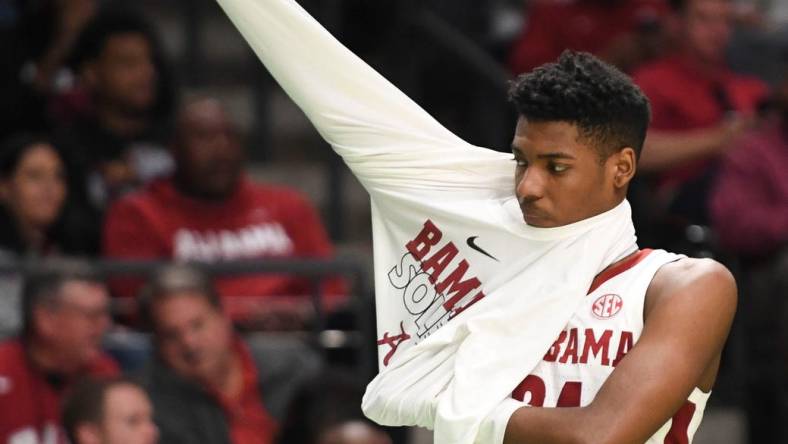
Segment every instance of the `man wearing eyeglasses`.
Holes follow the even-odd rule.
[[[47,265],[27,277],[22,293],[23,301],[22,305],[24,328],[19,337],[0,343],[0,443],[43,443],[48,444],[65,443],[65,437],[59,425],[61,396],[74,382],[86,376],[110,376],[118,373],[118,365],[100,350],[100,342],[110,323],[108,293],[98,274],[87,264],[76,262],[59,262]]]

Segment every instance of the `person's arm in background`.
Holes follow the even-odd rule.
[[[57,0],[50,2],[53,18],[50,24],[40,23],[48,18],[47,9],[35,13],[41,7],[31,6],[19,8],[22,16],[13,32],[2,34],[3,41],[0,45],[0,54],[3,54],[3,60],[0,64],[0,90],[3,98],[0,102],[0,115],[4,116],[0,124],[0,137],[20,130],[35,131],[43,131],[47,125],[48,103],[56,91],[56,80],[58,72],[63,68],[72,51],[78,37],[88,22],[95,14],[97,7],[97,0]],[[48,32],[47,27],[51,27],[51,35],[43,49],[37,51],[34,42]],[[34,2],[18,2],[22,4]]]
[[[656,71],[642,70],[634,74],[633,79],[649,99],[652,116],[652,120],[637,167],[644,172],[661,172],[689,161],[718,156],[726,150],[731,142],[753,125],[752,116],[733,115],[711,127],[687,130],[670,130],[664,129],[673,124],[671,116],[675,113],[673,99],[669,92],[665,91],[665,80],[660,77]]]
[[[669,84],[664,75],[669,75],[657,69],[644,68],[634,74],[633,79],[650,101],[652,120],[638,164],[638,168],[646,172],[661,172],[694,160],[718,157],[729,149],[731,145],[756,123],[756,105],[768,96],[768,87],[760,81],[753,80],[740,84],[739,88],[750,102],[738,104],[741,108],[729,113],[714,124],[703,128],[683,129],[669,129],[677,125],[683,124],[676,115],[676,102],[684,99],[677,97],[674,86]]]
[[[55,30],[54,35],[49,46],[36,63],[36,70],[33,85],[39,92],[49,92],[53,85],[54,78],[58,71],[64,64],[82,30],[95,14],[98,6],[96,0],[55,0],[57,18],[55,22]]]
[[[649,131],[637,166],[643,171],[650,172],[660,172],[689,161],[717,156],[725,152],[733,141],[754,125],[754,118],[746,116],[732,116],[721,123],[709,128],[684,131],[675,131],[651,129]]]
[[[576,408],[543,408],[521,407],[511,416],[503,444],[627,444],[644,442],[678,411],[696,386],[707,392],[711,389],[721,354],[736,308],[736,286],[732,276],[722,265],[710,260],[686,259],[663,266],[654,278],[646,295],[645,325],[640,339],[617,367],[588,406]]]

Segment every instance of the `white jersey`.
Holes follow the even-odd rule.
[[[660,250],[642,250],[635,255],[598,276],[585,299],[538,365],[513,392],[512,397],[535,407],[582,407],[591,403],[602,386],[620,361],[637,342],[642,332],[645,295],[655,273],[663,265],[683,257]],[[672,418],[648,440],[646,444],[683,444],[690,443],[701,421],[709,394],[695,388],[687,401]]]

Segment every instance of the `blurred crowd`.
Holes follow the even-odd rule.
[[[314,343],[274,332],[308,330],[321,316],[343,320],[359,290],[339,275],[317,281],[293,274],[233,274],[215,276],[187,263],[214,264],[242,259],[331,259],[336,252],[314,203],[290,187],[258,182],[248,175],[247,137],[221,97],[183,93],[153,21],[130,0],[0,0],[0,258],[3,264],[33,264],[28,275],[6,273],[0,276],[0,395],[0,443],[250,443],[383,444],[403,441],[396,431],[384,431],[363,420],[359,405],[365,379],[352,376],[351,366],[334,364]],[[566,49],[592,52],[630,74],[652,102],[652,123],[630,196],[641,245],[719,259],[735,272],[739,284],[740,306],[715,399],[746,411],[750,442],[788,442],[788,349],[788,303],[788,82],[788,6],[780,0],[434,0],[415,7],[411,2],[303,1],[320,18],[335,7],[334,32],[458,134],[482,145],[507,147],[515,119],[513,111],[497,112],[507,79],[557,58]],[[78,258],[173,262],[151,275],[106,276]],[[145,344],[130,346],[121,339],[129,332],[143,332]],[[407,35],[422,33],[430,37],[416,49]],[[392,63],[388,50],[409,63]]]

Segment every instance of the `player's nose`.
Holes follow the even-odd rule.
[[[544,178],[533,168],[528,168],[518,179],[516,189],[517,196],[520,201],[531,202],[540,199],[543,195],[544,185]]]

